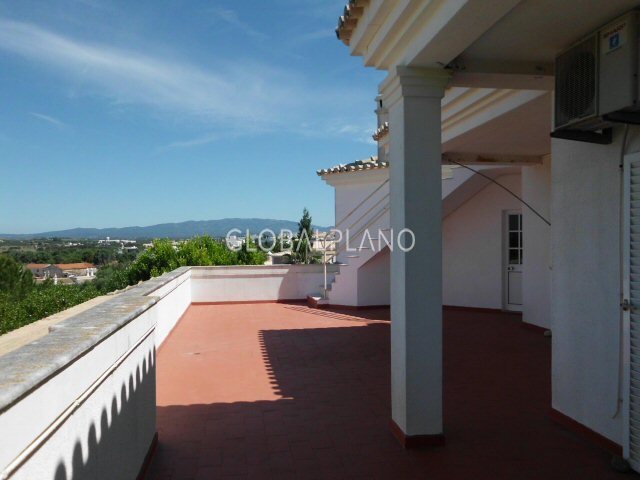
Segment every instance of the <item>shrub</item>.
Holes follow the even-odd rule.
[[[34,282],[32,274],[29,270],[25,269],[15,259],[1,254],[0,259],[0,292],[8,293],[16,297],[21,298],[25,296],[34,286]]]
[[[0,335],[7,332],[89,300],[99,295],[122,289],[126,287],[173,270],[181,266],[214,265],[256,265],[263,264],[267,256],[263,251],[251,251],[255,246],[251,240],[238,252],[231,251],[224,242],[206,236],[191,239],[175,246],[171,240],[155,240],[152,246],[142,253],[129,265],[106,266],[98,270],[97,277],[93,282],[76,285],[55,285],[51,279],[35,286],[31,273],[10,257],[0,257]]]
[[[96,275],[96,278],[93,282],[97,290],[104,294],[117,290],[126,288],[129,284],[129,267],[124,265],[110,265],[99,269]]]
[[[23,297],[19,298],[10,293],[0,293],[0,334],[4,333],[28,324],[89,300],[101,294],[91,282],[80,285],[55,285],[50,280],[35,286]]]

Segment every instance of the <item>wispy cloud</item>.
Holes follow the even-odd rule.
[[[300,81],[288,72],[250,61],[231,63],[219,62],[220,72],[207,71],[191,65],[105,46],[82,43],[30,24],[4,20],[0,20],[0,50],[6,50],[47,65],[63,74],[69,75],[91,93],[108,96],[117,103],[135,103],[151,105],[162,109],[199,116],[215,123],[242,122],[246,124],[269,121],[276,107],[288,109],[296,103],[288,87],[300,88],[294,84]]]
[[[56,118],[51,116],[36,112],[29,112],[29,116],[30,115],[43,121],[47,122],[60,128],[65,128],[67,125],[63,122]]]
[[[342,14],[345,2],[340,3],[324,0],[279,0],[283,3],[288,4],[293,8],[296,8],[299,14],[301,14],[317,18],[335,20]]]
[[[377,144],[372,137],[373,129],[369,124],[373,122],[364,122],[360,124],[339,123],[329,128],[329,134],[334,134],[340,136],[346,136],[358,142],[373,145]]]
[[[215,132],[211,133],[202,135],[186,140],[175,141],[168,144],[162,149],[183,148],[187,148],[199,146],[209,144],[220,140],[224,137],[220,133]]]
[[[305,33],[300,35],[297,37],[298,41],[305,42],[320,40],[324,40],[330,38],[335,37],[335,32],[328,28],[324,28],[326,29],[322,29]]]
[[[180,139],[170,144],[171,148],[190,147],[218,141],[221,133],[239,136],[280,130],[302,135],[312,134],[346,136],[356,135],[354,132],[342,131],[334,125],[361,122],[358,118],[349,119],[349,114],[358,110],[355,106],[369,103],[372,93],[358,88],[346,88],[337,82],[329,85],[320,85],[293,69],[278,68],[248,59],[217,59],[214,69],[208,69],[151,52],[144,53],[116,48],[109,45],[83,42],[34,25],[0,18],[0,49],[44,66],[61,76],[68,79],[76,98],[85,95],[103,96],[118,106],[135,105],[144,106],[167,114],[171,121],[196,121],[202,123],[210,133],[196,138]],[[61,121],[45,114],[33,112],[34,116],[54,124]],[[300,125],[306,122],[310,127],[301,129]]]
[[[247,35],[253,37],[260,39],[266,39],[267,35],[255,29],[245,22],[240,19],[236,11],[221,7],[214,7],[211,11],[215,19],[219,20]]]
[[[109,9],[109,6],[102,1],[100,0],[73,0],[77,3],[91,8],[103,10]]]

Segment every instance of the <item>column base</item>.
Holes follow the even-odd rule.
[[[405,449],[410,449],[424,447],[436,447],[445,445],[445,438],[444,434],[420,435],[406,435],[402,429],[397,425],[393,419],[391,419],[390,424],[391,432]]]

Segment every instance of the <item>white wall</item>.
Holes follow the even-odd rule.
[[[454,177],[443,181],[443,246],[444,304],[461,306],[502,309],[502,284],[502,211],[512,209],[523,210],[525,226],[525,265],[523,277],[526,283],[524,321],[549,328],[550,263],[549,228],[511,196],[495,185],[465,169],[454,169]],[[367,251],[358,253],[361,259],[348,258],[345,253],[340,259],[349,265],[343,266],[329,295],[330,303],[342,305],[379,305],[388,287],[389,273],[382,268],[383,264],[364,266],[372,255]],[[548,159],[545,164],[521,168],[526,171],[521,180],[519,167],[507,166],[477,167],[512,189],[517,194],[521,193],[542,211],[544,215],[549,216],[550,164]],[[336,189],[336,208],[338,223],[348,212],[388,177],[388,169],[375,172],[358,172],[351,174],[339,174],[326,180]],[[388,215],[377,223],[388,229]],[[349,219],[349,223],[357,218],[359,213]],[[381,196],[377,193],[371,200],[376,200]],[[357,238],[351,245],[359,245]],[[367,210],[367,205],[360,212]]]
[[[156,347],[159,347],[165,340],[192,302],[191,291],[191,270],[187,270],[184,274],[168,283],[157,290],[150,293],[151,296],[155,296],[159,298],[158,302],[154,307],[154,313],[156,316],[156,330],[155,335]]]
[[[375,169],[377,170],[363,171],[348,173],[330,174],[323,177],[326,182],[335,188],[335,217],[336,225],[340,228],[345,228],[351,225],[359,216],[357,212],[345,219],[352,209],[358,205],[370,194],[384,182],[388,179],[388,169]],[[374,194],[368,203],[363,204],[363,212],[378,201],[389,191],[387,187]]]
[[[523,206],[523,243],[524,247],[523,274],[523,321],[545,328],[551,328],[550,310],[551,294],[551,228],[530,210]],[[551,201],[550,197],[551,183],[551,160],[548,156],[543,159],[543,165],[528,166],[522,168],[522,197],[546,219],[550,221]]]
[[[551,215],[553,220],[552,239],[552,299],[551,303],[552,351],[553,364],[552,371],[553,407],[599,433],[618,443],[622,442],[621,415],[611,419],[617,407],[618,387],[620,296],[619,222],[620,182],[619,156],[621,148],[620,132],[617,128],[616,142],[608,146],[558,140],[552,141],[552,192]],[[635,144],[629,151],[639,150]]]
[[[352,306],[375,305],[388,305],[388,287],[390,280],[390,270],[387,266],[385,274],[372,264],[369,268],[376,269],[378,281],[373,283],[372,277],[365,277],[359,271],[374,255],[379,254],[379,247],[385,245],[385,241],[380,237],[379,230],[389,228],[390,223],[389,210],[383,213],[383,209],[389,205],[389,184],[382,185],[389,179],[389,169],[383,169],[326,175],[322,179],[335,188],[336,208],[336,225],[343,235],[343,240],[339,247],[338,259],[342,265],[328,295],[330,304]],[[373,244],[374,248],[369,250],[345,251],[356,249],[361,246],[368,247]],[[364,232],[357,234],[370,224],[368,230],[370,237],[363,237]],[[389,230],[381,233],[386,238],[391,236]],[[360,287],[361,278],[365,278],[365,283]],[[350,213],[357,207],[357,212]],[[366,292],[370,287],[372,292]]]
[[[380,305],[390,305],[390,251],[386,247],[358,269],[358,279],[357,283],[358,295],[358,301],[357,305],[365,306]]]
[[[503,271],[503,259],[502,255],[503,233],[502,217],[504,210],[521,209],[519,201],[494,184],[490,184],[443,219],[443,304],[448,305],[499,309],[503,307],[502,293]],[[521,193],[521,175],[506,175],[498,177],[497,181],[517,194]]]
[[[193,267],[191,271],[191,298],[193,303],[220,302],[267,301],[306,299],[307,295],[319,293],[324,281],[323,265],[275,265],[272,266]],[[339,267],[329,265],[328,270],[328,282],[332,281]]]
[[[0,414],[0,468],[3,468],[25,448],[110,367],[141,339],[144,339],[105,380],[16,472],[12,479],[50,479],[54,480],[136,478],[155,433],[155,346],[153,333],[146,337],[144,333],[154,326],[155,320],[152,309],[141,314],[61,370],[56,375]],[[66,333],[65,328],[73,328],[73,322],[66,321],[69,327],[59,327],[53,336],[75,335],[75,331]]]
[[[37,449],[15,470],[14,479],[91,480],[136,478],[156,432],[155,351],[174,327],[191,302],[239,301],[301,299],[319,290],[324,278],[322,265],[283,265],[279,266],[250,266],[181,268],[116,295],[107,301],[57,324],[51,334],[2,357],[0,368],[0,472],[4,472],[8,465],[36,440]],[[67,409],[70,413],[42,443],[37,443],[37,437],[47,430]],[[329,266],[329,280],[336,274],[337,266]]]

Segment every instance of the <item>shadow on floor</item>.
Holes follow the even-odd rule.
[[[278,478],[316,479],[361,478],[400,479],[619,479],[623,477],[609,469],[610,454],[553,423],[548,417],[550,402],[550,339],[522,328],[518,316],[461,312],[445,312],[445,447],[404,451],[389,432],[390,405],[389,322],[373,322],[357,328],[340,327],[275,329],[261,328],[257,331],[269,379],[281,400],[158,407],[159,447],[148,479]],[[317,318],[344,319],[346,325],[358,315],[364,320],[388,318],[388,309],[363,313],[316,311]],[[283,305],[284,315],[309,313],[308,308]],[[190,328],[188,317],[178,328]]]

